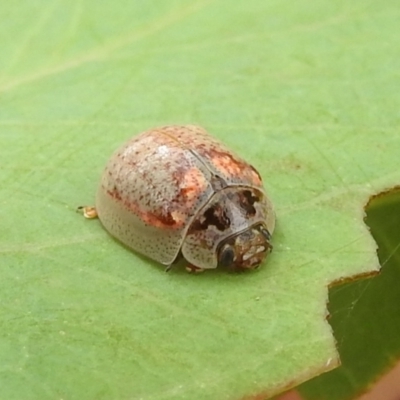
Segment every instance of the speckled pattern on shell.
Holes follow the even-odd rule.
[[[270,203],[264,192],[260,176],[253,167],[234,154],[218,141],[207,134],[205,130],[197,126],[187,125],[185,126],[167,126],[147,131],[131,139],[111,157],[102,176],[96,199],[96,207],[101,222],[110,233],[131,248],[165,265],[170,265],[181,251],[188,261],[202,268],[213,268],[217,266],[216,250],[219,242],[224,238],[259,222],[264,222],[271,234],[274,228],[274,214]],[[195,231],[196,222],[201,224],[202,213],[211,207],[223,205],[225,215],[232,221],[228,229],[219,230],[214,226],[204,227]],[[256,212],[249,216],[243,211],[239,194],[246,190],[259,197],[255,205]]]

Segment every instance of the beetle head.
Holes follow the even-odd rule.
[[[219,247],[218,255],[219,265],[227,267],[236,270],[257,269],[260,264],[268,253],[272,250],[271,235],[263,224],[251,227],[237,234],[226,239]]]

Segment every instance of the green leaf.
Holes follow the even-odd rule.
[[[269,396],[338,365],[338,355],[330,326],[325,319],[330,282],[379,270],[376,246],[363,222],[363,207],[371,195],[394,185],[400,179],[398,130],[400,99],[396,83],[400,51],[397,45],[398,7],[395,1],[351,3],[343,1],[260,1],[233,2],[224,0],[101,3],[90,0],[55,2],[18,0],[0,5],[0,143],[2,167],[0,174],[0,290],[1,296],[0,385],[4,399],[232,399],[262,392]],[[102,168],[114,149],[129,137],[147,128],[173,123],[199,123],[258,168],[275,205],[277,218],[273,253],[259,272],[237,275],[214,270],[197,277],[176,269],[165,275],[162,267],[124,248],[104,231],[98,221],[87,221],[74,211],[78,205],[92,204]]]
[[[400,359],[400,345],[399,341],[400,321],[399,305],[400,301],[399,283],[400,279],[400,254],[399,250],[400,236],[399,228],[400,224],[400,192],[397,190],[373,199],[367,210],[367,223],[371,228],[371,232],[379,246],[379,258],[383,267],[379,276],[372,279],[361,280],[332,288],[330,292],[330,301],[329,306],[332,316],[330,320],[337,340],[342,363],[339,368],[326,374],[320,376],[300,386],[299,390],[304,399],[327,400],[343,400],[355,398],[364,392],[385,372]]]

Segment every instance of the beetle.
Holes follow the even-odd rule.
[[[171,125],[148,130],[131,139],[113,154],[105,167],[97,193],[95,208],[84,208],[85,217],[98,216],[102,224],[109,233],[133,250],[169,267],[181,256],[188,262],[187,271],[197,272],[222,266],[235,270],[256,269],[272,249],[271,238],[275,224],[275,216],[272,204],[264,189],[261,177],[255,168],[231,151],[223,144],[211,136],[201,127],[193,125]]]

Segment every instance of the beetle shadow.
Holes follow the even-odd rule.
[[[128,252],[139,259],[145,264],[150,265],[152,269],[156,269],[161,273],[165,273],[174,277],[180,278],[185,277],[185,278],[190,277],[202,279],[209,279],[206,277],[227,276],[233,279],[236,277],[243,277],[252,275],[259,272],[256,270],[234,270],[224,266],[220,266],[214,269],[207,269],[201,272],[188,272],[185,267],[189,264],[180,252],[174,261],[168,266],[162,264],[132,249],[114,237],[110,236],[113,241],[124,248]]]
[[[201,272],[188,272],[185,267],[189,264],[180,252],[176,259],[170,266],[165,268],[166,273],[176,276],[198,276],[200,279],[206,276],[213,276],[211,277],[220,276],[227,276],[231,277],[252,275],[254,273],[258,272],[253,270],[252,271],[248,270],[239,269],[234,269],[227,267],[223,266],[219,266],[214,269],[207,269]]]

